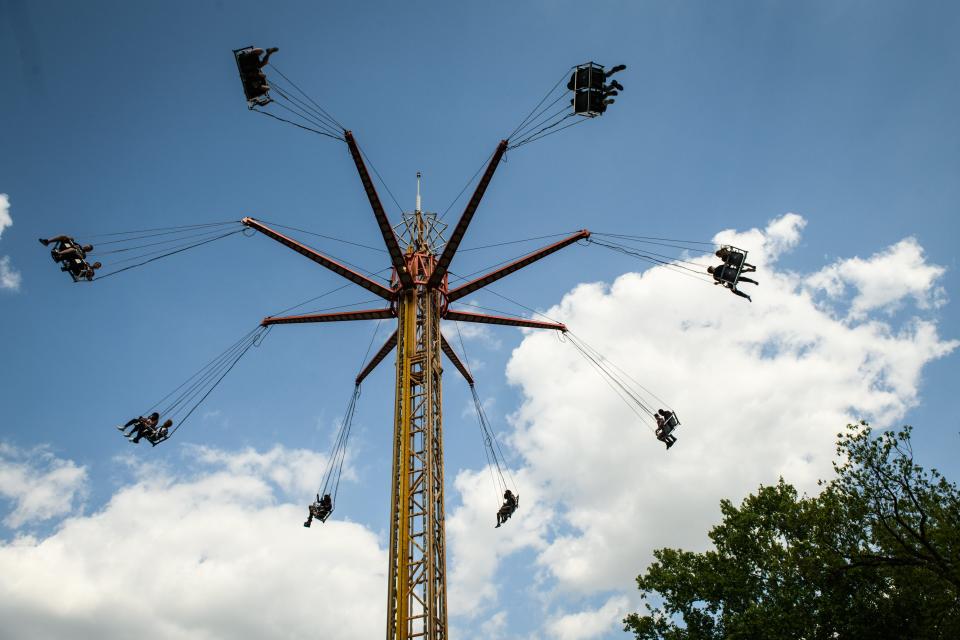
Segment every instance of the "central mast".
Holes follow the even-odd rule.
[[[402,291],[397,302],[397,344],[394,441],[392,471],[391,537],[387,613],[387,640],[405,640],[409,638],[447,639],[444,485],[441,396],[441,337],[439,323],[442,312],[440,290],[426,286],[436,264],[436,246],[440,241],[440,226],[435,214],[422,212],[418,175],[416,210],[404,216],[401,238],[408,244],[404,255],[407,271],[413,279],[413,286]]]
[[[509,143],[501,139],[460,218],[449,232],[435,213],[422,211],[418,182],[416,210],[403,214],[403,222],[395,228],[390,224],[352,132],[343,133],[389,255],[392,272],[389,287],[249,216],[241,222],[385,300],[390,306],[333,313],[311,313],[289,316],[272,316],[262,319],[262,326],[292,324],[397,319],[397,329],[356,376],[357,387],[396,348],[395,414],[391,482],[391,507],[386,640],[447,640],[447,612],[443,445],[441,398],[442,352],[470,385],[474,384],[472,375],[440,332],[440,320],[566,331],[561,323],[449,309],[449,305],[557,251],[590,236],[586,229],[486,273],[451,290],[448,281],[448,269]]]

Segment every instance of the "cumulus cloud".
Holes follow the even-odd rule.
[[[22,276],[20,272],[13,267],[9,256],[2,256],[0,259],[0,289],[4,289],[14,291],[18,291],[22,281]]]
[[[20,272],[13,267],[9,256],[2,256],[0,259],[0,289],[4,290],[17,291],[19,290],[22,279]],[[9,195],[0,192],[0,239],[5,228],[12,226],[13,222],[10,212],[10,208]]]
[[[5,228],[12,226],[13,222],[10,212],[10,203],[8,194],[0,193],[0,239]]]
[[[16,530],[25,525],[38,523],[69,513],[74,510],[85,495],[87,475],[86,468],[71,461],[58,458],[44,448],[25,450],[0,442],[0,495],[14,506],[3,519],[3,525]]]
[[[549,620],[545,626],[550,633],[550,637],[560,640],[588,640],[601,637],[612,631],[627,612],[628,601],[626,597],[621,596],[611,598],[598,609],[587,610],[571,614],[562,615]]]
[[[236,453],[202,446],[192,448],[191,454],[199,461],[209,465],[220,465],[233,474],[243,476],[253,476],[269,479],[282,493],[300,496],[311,495],[321,483],[327,460],[325,455],[304,449],[292,450],[277,446],[263,453],[249,447]],[[355,477],[353,469],[347,465],[344,469],[344,478]]]
[[[880,427],[893,425],[916,403],[924,365],[953,351],[959,342],[940,338],[935,321],[923,317],[943,269],[927,263],[911,238],[878,253],[872,260],[894,259],[914,275],[881,296],[848,260],[840,260],[813,275],[778,271],[777,258],[799,245],[806,220],[790,213],[760,229],[722,231],[713,240],[746,248],[758,270],[753,304],[662,267],[622,275],[612,283],[580,284],[545,314],[562,322],[674,407],[681,419],[678,444],[668,453],[571,346],[544,332],[528,332],[508,363],[507,378],[524,393],[509,441],[524,463],[515,473],[526,500],[509,527],[535,554],[541,589],[546,598],[612,597],[603,606],[582,614],[560,615],[547,625],[552,635],[575,632],[578,622],[600,634],[622,616],[619,597],[634,593],[633,578],[645,568],[657,547],[706,548],[708,527],[717,520],[719,499],[738,497],[780,476],[808,491],[816,491],[816,479],[830,475],[835,433],[847,422],[864,416]],[[498,561],[518,548],[511,542],[481,540],[490,503],[471,483],[480,479],[465,472],[456,479],[463,500],[448,524],[454,556],[453,577],[472,580],[458,597],[468,615],[477,615],[496,602]],[[822,301],[805,281],[835,273],[848,289]],[[894,317],[873,313],[894,306],[913,310],[894,325]],[[859,299],[860,316],[846,317],[837,309]],[[497,551],[480,559],[469,550],[479,543]],[[689,258],[705,267],[717,260],[711,255]]]
[[[210,449],[188,450],[189,468],[181,473],[151,467],[115,493],[97,513],[65,519],[54,533],[42,538],[23,535],[0,545],[0,616],[4,621],[4,637],[41,639],[125,638],[204,640],[223,638],[370,638],[383,632],[387,556],[374,533],[359,525],[332,519],[323,525],[304,529],[305,506],[285,501],[285,488],[300,493],[299,482],[289,477],[311,477],[314,453],[278,448],[265,452],[247,450],[234,454]]]
[[[946,270],[942,267],[926,263],[922,248],[915,238],[907,238],[867,259],[857,257],[839,261],[812,275],[807,284],[811,289],[824,291],[832,300],[842,299],[851,288],[856,292],[850,303],[848,317],[859,320],[872,310],[895,311],[901,307],[907,298],[912,298],[919,308],[926,309],[942,306],[946,301],[944,289],[936,284]]]

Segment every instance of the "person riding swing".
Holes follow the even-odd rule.
[[[745,282],[759,285],[757,281],[742,276],[738,278],[736,269],[726,264],[715,266],[711,266],[707,268],[707,272],[713,277],[716,285],[722,285],[736,295],[747,299],[752,302],[751,296],[737,289],[737,284],[741,282]]]
[[[144,437],[150,442],[152,446],[156,446],[165,440],[169,437],[169,429],[173,426],[173,422],[171,419],[167,419],[164,423],[157,427],[146,432]]]
[[[159,421],[159,413],[154,412],[145,417],[141,416],[137,417],[130,420],[124,425],[117,427],[123,434],[126,438],[131,439],[136,436],[138,442],[143,436],[145,431],[154,429]],[[129,433],[126,433],[127,428],[131,429]]]
[[[60,235],[48,239],[40,238],[40,243],[48,247],[52,242],[56,245],[51,251],[51,257],[55,262],[60,263],[73,259],[85,260],[87,253],[93,252],[93,245],[81,245],[72,237],[65,235]]]
[[[70,259],[61,267],[61,271],[67,271],[70,275],[74,282],[78,282],[82,280],[89,281],[93,281],[95,277],[95,271],[103,266],[99,261],[92,264],[87,263],[84,259]]]
[[[668,451],[676,442],[677,438],[671,434],[679,423],[674,413],[660,408],[654,416],[657,423],[656,435],[657,439],[665,443]]]
[[[86,255],[94,250],[92,245],[81,245],[72,237],[65,235],[59,235],[51,238],[39,238],[39,242],[45,246],[54,245],[51,251],[51,258],[57,263],[61,265],[61,271],[68,272],[75,283],[81,280],[93,281],[95,275],[95,271],[102,266],[99,261],[91,265],[86,260]]]
[[[234,51],[240,73],[245,95],[251,108],[255,105],[263,106],[270,102],[268,94],[270,87],[265,74],[262,69],[267,65],[272,54],[276,53],[280,49],[273,47],[264,50],[258,47],[253,47],[242,50]]]
[[[308,506],[308,517],[303,526],[309,528],[314,518],[324,523],[333,510],[332,499],[328,492],[321,498],[318,493],[316,501]]]
[[[510,518],[517,509],[519,496],[515,496],[511,490],[507,489],[504,493],[504,502],[496,514],[497,520],[496,528],[498,528]]]

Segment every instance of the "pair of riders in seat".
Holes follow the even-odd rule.
[[[657,424],[655,433],[658,440],[665,443],[668,450],[676,443],[677,438],[671,434],[679,424],[679,422],[674,412],[660,408],[654,416]]]
[[[751,296],[737,289],[737,284],[744,282],[759,285],[757,281],[745,277],[741,274],[756,271],[756,267],[745,262],[746,254],[727,247],[723,247],[714,254],[724,262],[720,265],[708,267],[707,271],[716,280],[715,284],[722,285],[736,295],[747,299],[752,302]]]
[[[265,74],[262,69],[268,64],[270,56],[279,50],[275,46],[264,51],[260,48],[248,48],[236,52],[236,58],[241,77],[245,95],[251,108],[256,105],[263,106],[270,102],[268,94],[270,87]]]
[[[100,262],[88,263],[86,259],[87,254],[93,252],[93,245],[81,245],[71,237],[66,235],[59,235],[48,239],[40,238],[39,242],[45,246],[54,245],[51,254],[52,259],[61,266],[61,270],[69,273],[75,283],[81,280],[92,281],[95,276],[95,271],[102,266]]]
[[[618,95],[624,88],[617,80],[611,80],[608,85],[606,81],[614,74],[627,68],[623,64],[612,67],[609,71],[604,72],[592,65],[579,68],[573,72],[567,85],[567,89],[576,92],[569,102],[574,108],[575,113],[591,112],[598,114],[604,113],[609,105],[615,102],[614,96]]]
[[[324,523],[332,512],[333,508],[332,499],[328,492],[321,498],[318,493],[316,501],[308,506],[308,517],[303,526],[309,528],[313,520],[316,519]]]
[[[162,424],[158,425],[160,416],[158,412],[154,412],[145,417],[141,416],[132,419],[124,425],[116,427],[134,444],[138,444],[141,439],[146,438],[154,447],[158,444],[169,437],[169,429],[173,425],[173,421],[169,419]],[[130,428],[129,434],[125,431]]]

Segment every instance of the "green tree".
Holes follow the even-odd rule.
[[[775,486],[763,487],[736,506],[727,500],[721,501],[722,521],[708,533],[714,548],[701,554],[668,548],[654,551],[655,561],[637,580],[647,612],[630,614],[624,621],[626,630],[643,640],[898,638],[960,638],[960,492],[936,470],[927,471],[915,463],[910,442],[911,428],[876,435],[863,422],[838,435],[836,474],[815,497],[799,496],[795,488],[781,480]]]

